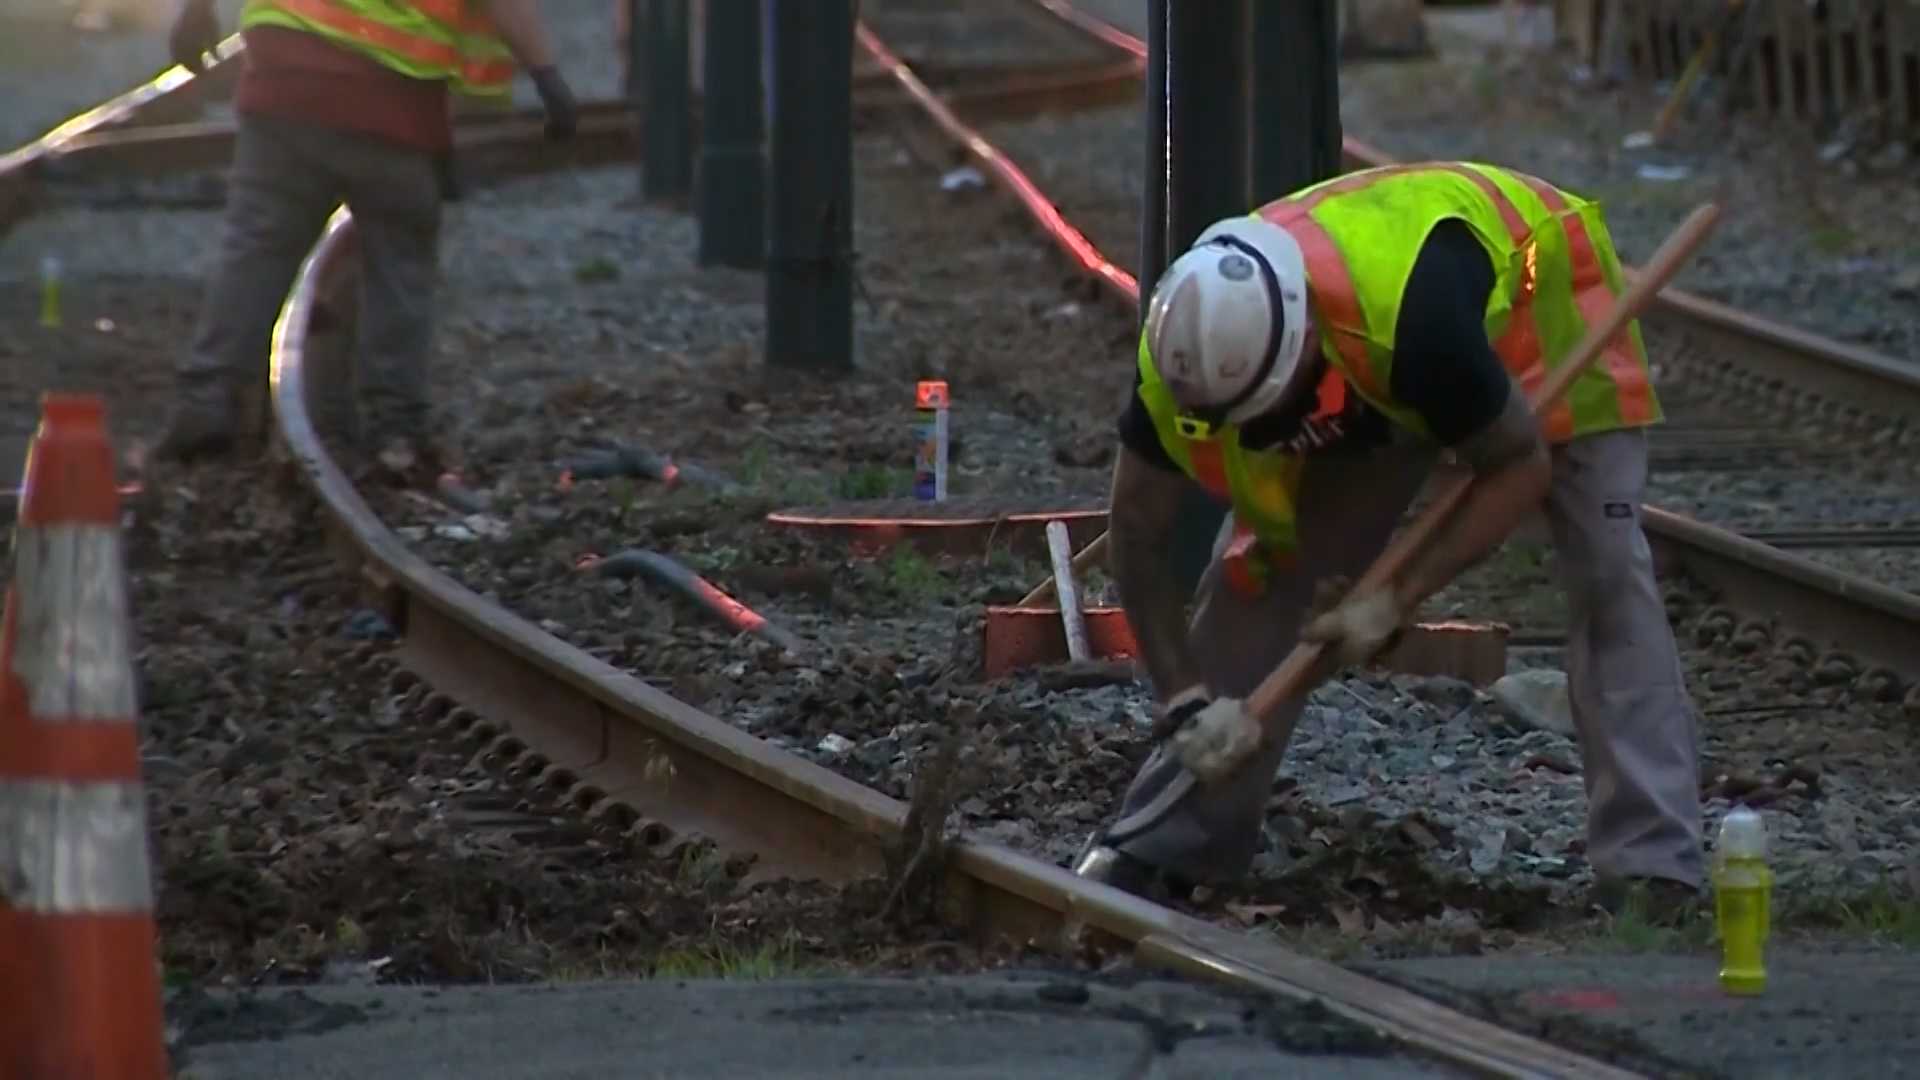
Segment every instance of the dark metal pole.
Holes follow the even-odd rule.
[[[1218,219],[1252,210],[1247,145],[1249,106],[1249,0],[1170,0],[1167,31],[1170,164],[1168,199],[1169,217],[1168,250],[1176,255],[1185,250],[1205,227]]]
[[[623,93],[637,116],[644,116],[646,102],[649,38],[647,31],[647,0],[624,0],[627,17],[626,63],[623,75]]]
[[[1145,78],[1146,144],[1144,148],[1146,162],[1137,278],[1141,300],[1140,317],[1144,320],[1147,299],[1168,262],[1166,246],[1168,157],[1166,24],[1170,0],[1148,0],[1147,44],[1148,50]]]
[[[646,16],[645,80],[647,84],[643,176],[643,197],[648,200],[679,201],[690,194],[692,186],[692,140],[688,0],[648,0]]]
[[[1222,218],[1247,213],[1253,208],[1248,161],[1249,80],[1249,0],[1164,0],[1167,12],[1165,31],[1167,173],[1165,253],[1175,257],[1187,250],[1205,227]],[[1228,509],[1194,484],[1186,498],[1169,554],[1175,574],[1191,589],[1211,560],[1213,544]],[[1304,5],[1267,0],[1257,6],[1325,6],[1313,0]]]
[[[1254,201],[1262,204],[1343,172],[1342,131],[1339,107],[1338,32],[1335,5],[1331,3],[1254,3],[1252,19],[1252,169]]]
[[[852,227],[853,193],[851,115],[853,0],[769,0],[772,10],[771,158],[769,176],[765,359],[769,365],[842,372],[852,368]]]
[[[700,168],[700,264],[752,269],[762,266],[765,246],[765,215],[761,67],[761,16],[759,0],[706,0],[705,87]]]

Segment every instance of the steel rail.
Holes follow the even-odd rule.
[[[1776,619],[1802,633],[1819,634],[1831,645],[1889,670],[1920,673],[1920,598],[1718,527],[1650,505],[1644,507],[1644,527],[1662,573],[1680,571],[1718,591],[1728,607],[1754,617]],[[1661,291],[1644,323],[1653,331],[1707,339],[1700,346],[1715,357],[1716,375],[1730,381],[1818,399],[1829,417],[1861,426],[1881,421],[1896,428],[1902,445],[1920,436],[1920,426],[1907,423],[1920,407],[1920,367],[1776,323],[1670,287]],[[935,122],[968,148],[998,184],[1023,205],[1067,258],[1130,307],[1139,303],[1136,279],[1099,252],[1009,158],[954,117],[929,110]],[[1025,0],[1061,22],[1126,55],[1144,72],[1146,43],[1063,0]],[[1349,166],[1361,168],[1398,163],[1379,149],[1348,136],[1343,150]],[[881,62],[913,90],[901,64]]]
[[[270,394],[281,449],[323,506],[335,547],[402,634],[394,655],[406,670],[484,719],[503,747],[531,746],[548,762],[548,780],[569,785],[574,802],[592,812],[616,802],[647,823],[660,822],[760,856],[755,873],[789,873],[840,880],[881,870],[884,850],[902,837],[907,807],[699,711],[486,601],[413,553],[373,512],[328,452],[315,426],[309,398],[338,361],[321,355],[329,346],[313,328],[355,300],[349,260],[355,248],[351,215],[342,207],[307,258],[274,329]],[[997,845],[962,837],[949,850],[942,882],[944,916],[985,935],[1068,951],[1092,943],[1131,948],[1137,962],[1299,1000],[1316,1001],[1426,1054],[1492,1077],[1628,1077],[1636,1074],[1454,1011],[1413,993],[1161,907]],[[918,80],[911,94],[924,106],[940,103]],[[885,47],[862,26],[862,44]]]
[[[17,221],[31,212],[37,174],[46,164],[82,140],[116,129],[164,120],[224,90],[234,71],[233,59],[243,51],[239,35],[231,35],[214,49],[215,62],[204,75],[196,76],[179,65],[170,66],[152,79],[70,118],[33,140],[0,156],[0,237]]]

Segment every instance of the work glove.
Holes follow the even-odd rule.
[[[1245,709],[1243,700],[1233,698],[1209,698],[1204,690],[1196,687],[1183,692],[1168,702],[1155,724],[1155,735],[1167,741],[1182,764],[1203,783],[1212,783],[1231,775],[1258,750],[1264,737],[1263,725]]]
[[[213,7],[213,0],[185,0],[172,26],[169,37],[170,54],[173,61],[197,75],[203,72],[202,54],[213,50],[219,43],[219,26]]]
[[[1348,579],[1337,577],[1321,581],[1316,587],[1312,616],[1302,632],[1303,639],[1323,645],[1338,667],[1365,665],[1398,642],[1410,615],[1404,612],[1390,585],[1348,595]]]
[[[567,83],[554,66],[549,65],[530,70],[529,74],[540,96],[547,115],[545,134],[550,141],[561,141],[571,138],[577,129],[578,109],[575,99]]]

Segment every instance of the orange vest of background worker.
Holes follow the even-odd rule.
[[[547,110],[549,137],[566,138],[575,127],[577,107],[556,68],[533,0],[248,0],[241,12],[243,51],[234,105],[239,119],[220,254],[191,344],[176,364],[176,404],[154,456],[182,460],[229,449],[262,399],[270,332],[301,262],[341,201],[353,214],[364,263],[357,380],[365,397],[360,427],[379,446],[379,459],[410,481],[439,470],[427,380],[445,163],[451,146],[449,91],[502,99],[509,88],[515,58],[526,68]],[[174,60],[196,71],[219,37],[211,0],[185,0],[170,36]]]
[[[1562,360],[1621,288],[1622,274],[1598,207],[1530,176],[1477,163],[1440,162],[1365,170],[1325,182],[1208,228],[1161,278],[1148,302],[1111,502],[1110,561],[1161,708],[1162,743],[1126,793],[1118,821],[1148,805],[1185,770],[1203,781],[1174,811],[1134,836],[1097,834],[1076,868],[1117,885],[1140,887],[1155,878],[1194,883],[1236,879],[1256,855],[1270,783],[1287,745],[1281,735],[1261,741],[1241,702],[1303,636],[1327,643],[1336,663],[1365,663],[1389,644],[1419,603],[1486,554],[1544,502],[1567,599],[1569,697],[1585,755],[1589,810],[1587,853],[1610,904],[1632,887],[1697,889],[1702,863],[1693,718],[1639,514],[1647,467],[1646,427],[1660,419],[1637,326],[1620,336],[1543,424],[1531,415],[1524,393]],[[1451,522],[1396,580],[1309,617],[1321,585],[1359,576],[1381,550],[1445,447],[1476,473],[1475,490]],[[1191,480],[1231,503],[1190,622],[1167,552]],[[1273,730],[1290,734],[1304,701],[1284,702]]]

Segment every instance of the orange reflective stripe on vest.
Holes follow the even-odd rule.
[[[1512,173],[1523,182],[1559,217],[1567,232],[1573,269],[1574,298],[1583,318],[1591,327],[1603,319],[1612,308],[1615,298],[1606,278],[1605,271],[1585,224],[1577,214],[1571,214],[1559,191],[1544,181],[1526,174]],[[1624,421],[1630,424],[1645,424],[1654,418],[1654,399],[1647,371],[1640,363],[1628,332],[1624,330],[1608,343],[1599,361],[1606,369],[1619,389],[1619,407]]]
[[[1459,164],[1447,163],[1444,168],[1473,182],[1488,196],[1518,249],[1526,252],[1527,261],[1523,279],[1513,298],[1507,327],[1493,343],[1496,353],[1531,399],[1546,382],[1546,366],[1537,362],[1543,355],[1541,339],[1533,308],[1536,280],[1535,249],[1531,243],[1532,231],[1519,210],[1499,187],[1484,174]],[[1559,441],[1568,438],[1574,429],[1574,419],[1571,407],[1563,397],[1541,421],[1548,441]]]
[[[274,6],[412,62],[457,70],[468,83],[479,85],[499,84],[511,81],[514,71],[513,62],[467,58],[458,47],[408,34],[393,27],[350,11],[328,0],[273,0]],[[486,25],[468,13],[465,0],[418,0],[411,5],[422,12],[453,27],[476,28]]]

